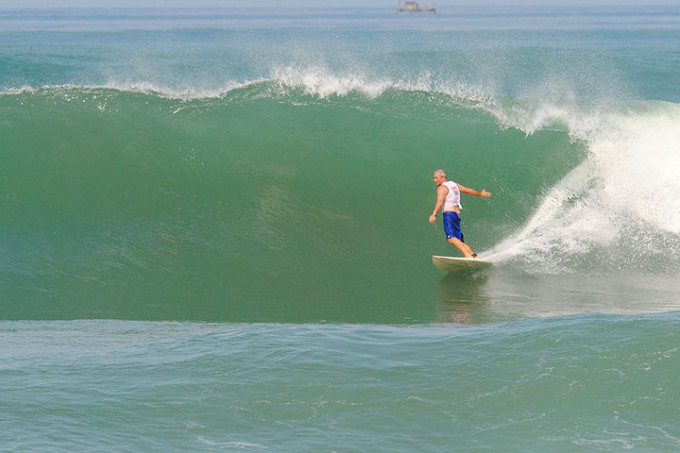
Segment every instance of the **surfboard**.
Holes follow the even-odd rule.
[[[432,258],[433,264],[438,268],[445,271],[452,271],[464,269],[488,267],[493,266],[492,262],[477,258],[468,258],[458,257],[440,256],[434,255]]]

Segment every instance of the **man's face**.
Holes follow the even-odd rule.
[[[439,174],[435,173],[433,176],[433,179],[436,185],[439,186],[445,181],[445,178]]]

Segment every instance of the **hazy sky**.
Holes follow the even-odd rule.
[[[102,8],[119,7],[179,7],[194,8],[217,7],[229,8],[238,7],[313,7],[336,6],[363,6],[392,8],[397,4],[397,0],[256,0],[0,0],[0,8],[48,8],[71,7]],[[468,5],[493,4],[512,5],[540,5],[544,6],[557,5],[638,5],[642,6],[651,4],[664,5],[677,4],[680,0],[437,0],[420,0],[421,4],[436,2],[440,10],[448,7],[453,8]]]

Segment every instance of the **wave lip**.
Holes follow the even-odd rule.
[[[0,91],[0,95],[15,95],[50,90],[84,90],[103,89],[160,96],[166,98],[186,101],[222,98],[227,98],[236,92],[252,90],[257,91],[259,87],[265,86],[269,88],[261,91],[260,96],[278,98],[291,95],[300,89],[305,95],[323,99],[338,97],[342,98],[355,94],[370,100],[375,100],[391,89],[399,91],[441,94],[457,99],[486,104],[493,106],[494,100],[491,92],[481,85],[468,83],[458,80],[437,80],[430,72],[426,71],[411,77],[372,76],[361,70],[347,71],[340,73],[320,64],[305,65],[297,64],[273,65],[267,76],[240,80],[227,80],[204,86],[188,83],[165,83],[143,79],[111,77],[101,83],[88,83],[84,84],[70,83],[32,86],[27,84],[20,87],[6,87]]]

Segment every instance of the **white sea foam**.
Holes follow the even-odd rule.
[[[602,247],[613,249],[618,247],[640,256],[655,253],[668,246],[653,238],[670,237],[673,244],[680,240],[680,122],[680,106],[668,103],[647,102],[618,108],[607,113],[562,110],[548,115],[551,121],[559,121],[568,125],[571,135],[585,142],[588,152],[586,160],[567,175],[545,194],[539,206],[523,228],[485,254],[498,261],[520,256],[529,261],[560,263],[554,258],[584,254]],[[544,127],[547,121],[546,117],[526,123],[530,133],[539,122]]]

